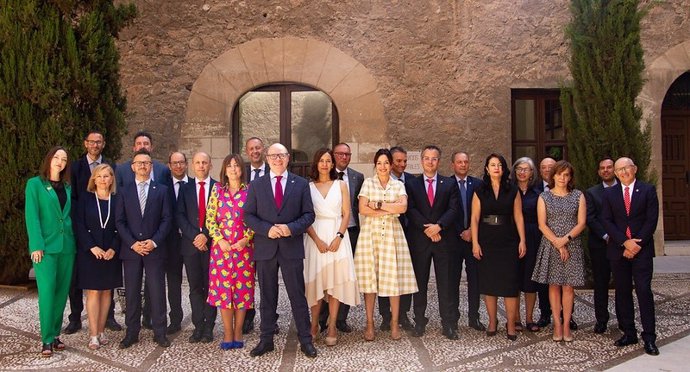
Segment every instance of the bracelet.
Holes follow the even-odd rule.
[[[342,239],[344,238],[344,234],[339,231],[337,233],[336,231],[336,236],[341,238]]]
[[[383,202],[379,201],[377,202],[376,203],[376,209],[379,210],[381,209]]]

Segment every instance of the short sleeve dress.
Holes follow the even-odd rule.
[[[396,296],[418,292],[415,276],[406,239],[397,214],[389,214],[381,217],[370,217],[360,216],[361,228],[354,257],[356,274],[361,293],[376,293],[382,297]],[[394,202],[402,195],[407,195],[403,183],[390,179],[384,187],[376,176],[365,179],[358,197],[366,197],[369,201]]]
[[[246,310],[254,308],[255,270],[253,238],[253,231],[244,223],[244,204],[246,200],[248,191],[246,186],[242,185],[239,191],[233,194],[218,181],[213,189],[208,203],[206,219],[206,227],[213,242],[210,251],[208,303],[212,306],[228,309]],[[246,237],[249,239],[249,243],[242,249],[223,252],[218,243],[222,238],[232,244]]]
[[[503,186],[499,191],[498,198],[494,197],[494,192],[490,189],[479,188],[476,193],[481,203],[479,226],[478,242],[482,250],[482,256],[478,263],[479,290],[481,294],[502,297],[515,297],[519,295],[520,286],[519,275],[519,237],[513,217],[514,202],[519,188],[514,186],[507,190]],[[501,224],[488,223],[485,219],[490,220],[492,216],[500,216]]]
[[[570,258],[564,262],[560,259],[560,254],[546,237],[542,237],[532,278],[535,282],[557,285],[580,286],[585,285],[584,272],[584,256],[580,235],[567,244],[567,248],[570,254]],[[544,201],[546,208],[546,222],[549,228],[559,237],[567,234],[577,223],[579,201],[582,194],[579,190],[574,190],[564,196],[558,196],[549,191],[543,192],[540,196]]]

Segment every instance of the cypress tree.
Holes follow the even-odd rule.
[[[565,32],[570,42],[571,54],[569,66],[573,81],[571,87],[562,89],[561,102],[566,129],[570,160],[577,171],[577,184],[584,189],[598,182],[597,170],[599,159],[605,156],[617,157],[627,156],[633,159],[638,167],[638,178],[647,180],[651,176],[648,171],[651,151],[651,132],[649,123],[641,123],[642,111],[635,101],[641,90],[644,82],[642,75],[644,69],[643,52],[640,40],[640,22],[646,12],[645,8],[641,9],[637,0],[571,0],[572,19]]]
[[[24,188],[27,179],[37,174],[40,162],[48,149],[57,144],[67,147],[72,161],[83,153],[83,137],[91,129],[101,130],[107,137],[106,156],[114,157],[119,154],[121,146],[120,138],[125,130],[124,112],[126,103],[119,84],[119,56],[113,40],[118,33],[135,15],[136,11],[133,5],[114,6],[111,0],[0,0],[0,141],[4,146],[0,159],[4,172],[0,186],[0,283],[15,283],[25,281],[30,267],[24,218]]]

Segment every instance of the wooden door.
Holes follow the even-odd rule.
[[[690,240],[690,112],[680,112],[676,113],[664,112],[662,116],[662,163],[663,207],[664,228],[666,240]]]

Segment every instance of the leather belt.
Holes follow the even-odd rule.
[[[506,215],[487,215],[482,217],[482,222],[489,225],[502,225],[512,223],[512,216]]]

